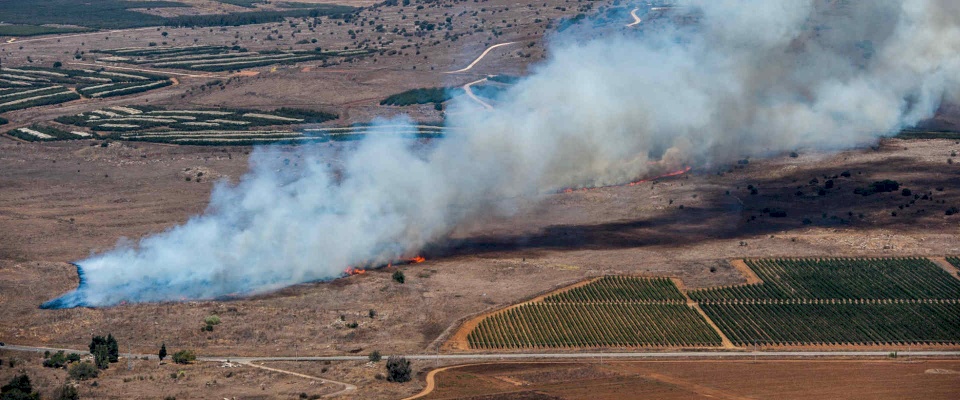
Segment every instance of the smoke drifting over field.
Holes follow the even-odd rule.
[[[551,58],[503,95],[494,111],[475,110],[469,101],[458,103],[449,123],[460,128],[425,153],[414,153],[402,138],[369,138],[347,157],[341,180],[305,147],[306,166],[294,175],[276,172],[271,149],[258,149],[251,162],[251,170],[237,186],[218,185],[207,211],[176,228],[80,261],[81,287],[44,307],[103,306],[129,302],[214,298],[232,293],[251,294],[297,283],[339,276],[348,265],[384,263],[411,255],[429,243],[441,239],[460,223],[507,210],[502,199],[529,201],[558,188],[619,183],[645,175],[652,149],[671,165],[724,163],[738,157],[769,154],[797,148],[839,149],[866,143],[931,116],[944,98],[960,100],[960,2],[949,0],[865,1],[836,6],[824,1],[691,0],[683,2],[687,24],[658,24],[641,34],[633,30],[592,40],[557,37],[550,49]]]

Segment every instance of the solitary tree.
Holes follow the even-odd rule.
[[[165,345],[165,343],[163,343],[159,351],[158,356],[161,361],[167,356],[167,351]]]
[[[410,367],[410,362],[405,357],[397,356],[390,356],[387,361],[386,366],[388,372],[387,381],[394,382],[403,383],[411,380],[412,371]]]

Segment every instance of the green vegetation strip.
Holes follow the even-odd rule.
[[[375,50],[361,49],[334,51],[322,51],[318,48],[314,50],[290,50],[262,52],[251,52],[238,46],[229,47],[200,45],[200,46],[168,47],[148,47],[93,50],[93,52],[110,55],[99,59],[103,61],[147,65],[157,68],[173,68],[213,72],[234,70],[280,64],[291,64],[300,62],[325,59],[331,57],[350,57],[372,54]]]

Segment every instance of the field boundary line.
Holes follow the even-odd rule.
[[[548,296],[586,285],[602,278],[601,276],[586,279],[567,285],[557,288],[551,289],[532,298],[512,304],[506,307],[496,308],[492,310],[482,312],[472,317],[465,319],[443,344],[442,347],[452,350],[470,350],[467,337],[479,324],[484,319],[490,316],[531,303],[543,300]]]
[[[946,260],[946,257],[926,257],[931,261],[945,271],[950,275],[956,279],[960,279],[960,270],[950,262]]]
[[[711,328],[718,334],[721,339],[722,347],[726,349],[737,349],[737,348],[707,314],[700,308],[698,303],[690,298],[688,294],[685,286],[680,278],[670,277],[669,279],[675,284],[686,300],[686,305],[696,310]]]
[[[754,284],[763,284],[764,282],[746,263],[744,259],[734,259],[729,261],[730,264],[745,277],[747,285]]]

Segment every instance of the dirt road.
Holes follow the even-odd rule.
[[[491,51],[496,48],[503,46],[506,46],[517,42],[507,42],[493,45],[489,47],[478,57],[471,63],[466,67],[459,70],[444,72],[448,74],[452,74],[464,72],[468,71],[474,67],[478,63]]]
[[[624,25],[627,27],[632,27],[641,23],[641,18],[637,16],[636,12],[640,9],[636,8],[630,11],[630,15],[634,18],[634,22]]]
[[[478,80],[465,84],[463,88],[467,96],[488,110],[493,110],[493,106],[487,103],[475,95],[471,88],[472,85],[488,81],[486,77],[482,79]]]

